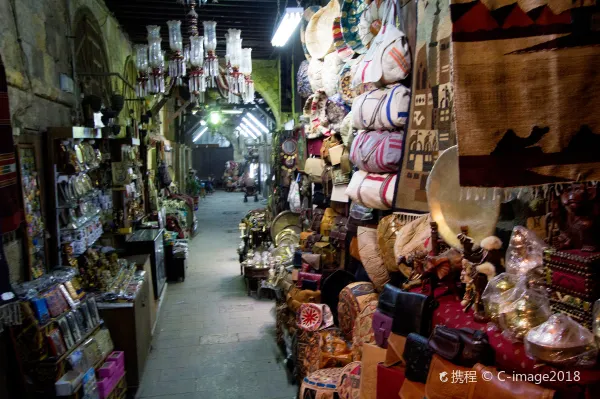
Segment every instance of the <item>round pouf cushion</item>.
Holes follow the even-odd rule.
[[[337,399],[338,385],[342,372],[345,368],[329,368],[319,370],[305,377],[302,382],[299,399]]]
[[[340,293],[338,307],[338,315],[339,327],[347,341],[351,341],[355,321],[357,317],[366,306],[371,302],[378,299],[378,295],[375,293],[375,289],[373,284],[369,282],[357,282],[347,285]]]

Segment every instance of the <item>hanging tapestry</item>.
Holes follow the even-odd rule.
[[[2,232],[6,233],[16,230],[19,226],[22,220],[21,203],[22,201],[17,183],[16,157],[11,122],[7,82],[3,63],[0,59],[0,225]]]
[[[452,122],[453,92],[451,84],[450,65],[450,50],[451,22],[448,2],[440,0],[417,1],[417,26],[416,45],[412,48],[414,60],[412,86],[411,111],[404,149],[403,165],[400,171],[396,191],[395,210],[428,211],[425,187],[428,175],[440,152],[456,144],[456,139]],[[411,1],[402,9],[413,6],[415,2]]]
[[[461,186],[510,187],[582,180],[600,180],[600,113],[596,112],[600,105],[600,32],[598,28],[599,14],[594,15],[595,0],[476,0],[452,0],[450,5],[452,22],[452,65],[454,89],[456,128],[458,133],[460,180]]]

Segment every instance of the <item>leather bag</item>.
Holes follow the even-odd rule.
[[[320,153],[321,159],[323,159],[325,163],[331,164],[332,163],[330,157],[330,152],[329,152],[332,147],[335,147],[340,145],[340,141],[339,141],[334,137],[336,136],[332,136],[325,138],[323,141],[323,145],[321,146]]]
[[[415,382],[426,383],[433,352],[429,347],[427,338],[415,333],[408,334],[403,355],[406,367],[406,378]]]
[[[330,271],[336,269],[335,264],[335,248],[328,242],[321,241],[316,243],[315,243],[312,249],[314,254],[319,254],[321,258],[321,269],[323,272]]]
[[[393,318],[395,313],[399,297],[404,291],[401,289],[388,283],[384,287],[379,297],[378,306],[379,311],[384,314]]]
[[[384,89],[375,89],[362,94],[354,100],[351,113],[353,122],[352,127],[358,130],[399,130],[406,125],[408,118],[411,94],[411,90],[400,84]]]
[[[343,216],[337,216],[334,221],[330,235],[330,239],[337,247],[341,248],[345,248],[345,242],[347,234],[347,224],[348,218]]]
[[[468,390],[465,384],[451,384],[451,378],[454,373],[462,373],[462,375],[471,370],[471,368],[461,366],[452,363],[435,354],[434,353],[430,364],[428,377],[425,386],[425,393],[424,397],[428,399],[467,399],[468,395]],[[449,378],[445,382],[440,379],[440,375],[445,375]],[[489,399],[497,399],[489,395]]]
[[[329,236],[336,217],[340,215],[332,208],[327,208],[324,213],[320,226],[320,235],[327,237]]]
[[[298,280],[297,287],[300,288],[305,289],[307,288],[302,288],[303,286],[303,282],[306,281],[311,281],[316,283],[316,290],[320,290],[320,284],[322,276],[323,275],[315,273],[299,272],[298,275]]]
[[[301,258],[301,260],[307,264],[312,268],[319,271],[320,267],[321,256],[317,254],[309,253],[302,253]]]
[[[332,170],[332,181],[333,185],[347,185],[350,181],[350,175],[349,173],[345,173],[338,167],[334,167]]]
[[[473,369],[477,372],[477,382],[468,384],[468,399],[519,399],[523,398],[532,399],[553,399],[555,391],[528,382],[514,381],[509,378],[504,378],[505,382],[498,379],[498,371],[494,368],[486,367],[482,364],[476,364]],[[484,379],[482,376],[485,371],[487,376],[493,376],[491,380]]]
[[[330,146],[328,153],[329,152],[330,161],[333,166],[339,165],[341,162],[341,158],[343,153],[345,149],[344,145],[339,143],[336,145]]]
[[[312,183],[322,183],[322,177],[324,169],[324,163],[322,159],[318,158],[308,158],[305,162],[304,169],[304,173],[308,175]]]
[[[388,341],[391,331],[393,322],[393,318],[388,315],[383,313],[380,309],[377,309],[373,316],[373,329],[376,343],[380,347],[384,348],[388,348]]]
[[[313,210],[312,218],[311,223],[311,229],[315,232],[320,232],[320,227],[325,211],[325,210],[317,208]]]
[[[309,236],[306,243],[306,248],[304,248],[308,251],[312,251],[313,248],[315,244],[321,240],[321,235],[317,233],[313,233],[313,234]]]
[[[397,172],[399,168],[402,157],[403,133],[399,132],[375,131],[364,131],[359,133],[353,142],[350,152],[350,161],[360,169],[367,172],[374,173],[378,173]]]
[[[378,377],[378,365],[385,357],[385,350],[371,344],[363,344],[362,357],[361,361],[362,367],[361,372],[360,399],[375,399],[380,397],[377,395]]]
[[[361,170],[354,173],[346,190],[346,194],[353,200],[369,208],[383,210],[387,210],[391,209],[396,185],[397,174],[371,174]]]
[[[394,321],[392,327],[392,332],[405,337],[410,333],[416,333],[426,337],[430,335],[434,307],[434,302],[431,297],[418,293],[403,291],[398,294],[394,317]]]
[[[309,139],[305,142],[307,142],[307,151],[310,156],[315,156],[319,157],[321,153],[321,148],[323,144],[324,139],[321,137],[322,138]]]
[[[488,364],[493,364],[494,358],[494,352],[489,343],[487,333],[480,330],[475,330],[467,328],[458,329],[437,325],[429,339],[429,346],[437,354],[445,359],[462,366],[471,367],[478,363]]]
[[[399,392],[403,386],[407,383],[405,375],[405,369],[402,367],[387,367],[381,363],[377,365],[377,376],[376,399],[398,399]],[[423,396],[421,396],[414,399],[423,399]],[[375,394],[372,398],[375,399]]]

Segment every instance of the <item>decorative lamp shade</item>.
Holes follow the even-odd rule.
[[[135,45],[136,63],[137,72],[146,73],[149,65],[148,56],[148,45]]]
[[[164,68],[165,66],[165,60],[167,57],[167,55],[166,50],[161,50],[161,55],[159,61],[159,66],[160,68]]]
[[[160,68],[164,63],[162,51],[161,47],[160,26],[152,25],[147,26],[148,34],[148,53],[149,63],[150,67],[155,68]]]
[[[205,50],[215,52],[217,44],[216,31],[216,21],[203,21],[204,31],[205,46]]]
[[[177,52],[181,52],[183,49],[183,40],[181,30],[181,21],[175,20],[171,20],[167,22],[169,33],[169,44],[172,51]]]
[[[204,36],[190,36],[190,63],[195,67],[202,67],[204,59]]]
[[[245,48],[243,49],[242,50],[242,59],[240,71],[241,72],[249,76],[252,72],[252,60],[251,56],[252,48]]]

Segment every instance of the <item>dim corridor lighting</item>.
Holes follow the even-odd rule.
[[[208,127],[204,127],[193,139],[193,141],[195,144],[208,129]]]
[[[283,47],[287,42],[293,33],[300,22],[304,11],[303,8],[286,8],[284,16],[281,19],[274,35],[271,42],[273,47]]]
[[[269,129],[252,114],[250,113],[247,114],[247,115],[253,123],[256,126],[265,133],[269,133]]]
[[[243,120],[243,121],[241,124],[241,126],[243,126],[254,133],[258,136],[261,136],[262,134],[256,127],[251,124],[248,123],[247,120]]]
[[[251,137],[254,139],[257,139],[258,137],[244,125],[240,123],[239,128],[246,133]]]

